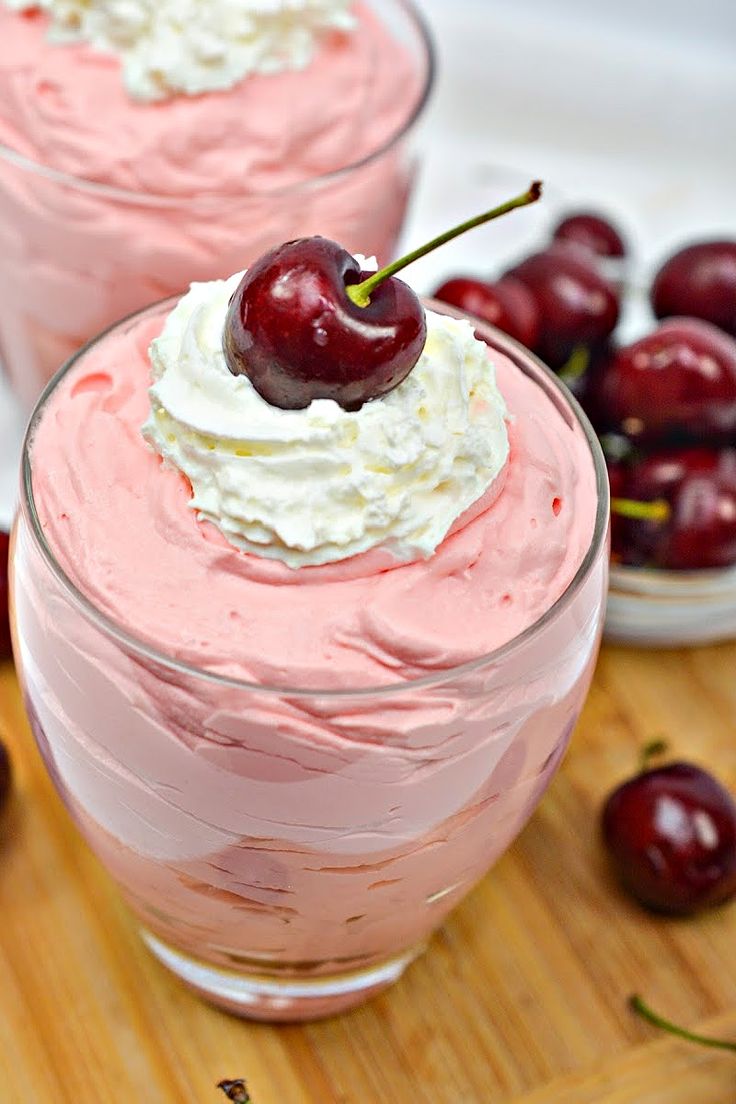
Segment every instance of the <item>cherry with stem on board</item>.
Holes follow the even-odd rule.
[[[619,881],[632,896],[652,911],[673,915],[686,915],[725,903],[736,895],[736,803],[727,789],[708,772],[695,764],[679,761],[651,768],[649,763],[654,750],[650,748],[642,770],[612,791],[603,808],[601,822],[604,843]]]

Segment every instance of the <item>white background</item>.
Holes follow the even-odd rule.
[[[619,221],[634,247],[636,279],[642,284],[659,258],[691,237],[714,235],[736,236],[736,0],[490,0],[417,0],[435,31],[440,72],[431,108],[421,132],[424,167],[404,238],[413,245],[522,188],[535,176],[548,182],[545,203],[477,231],[415,266],[411,279],[419,290],[429,292],[441,278],[464,269],[492,276],[543,238],[560,211],[583,203],[605,209]],[[0,382],[0,523],[7,523],[12,513],[22,418]],[[646,324],[634,311],[633,326]]]

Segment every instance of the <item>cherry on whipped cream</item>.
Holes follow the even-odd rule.
[[[293,410],[306,408],[314,399],[331,399],[351,411],[390,392],[404,380],[418,361],[426,341],[426,319],[418,296],[402,281],[395,279],[395,274],[414,261],[470,229],[537,200],[541,194],[541,183],[533,182],[527,192],[451,230],[374,274],[363,273],[356,259],[336,242],[320,237],[303,238],[281,245],[260,258],[245,274],[230,303],[223,336],[223,351],[232,375],[246,375],[260,395],[272,406]]]

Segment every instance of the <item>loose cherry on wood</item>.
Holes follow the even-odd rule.
[[[229,370],[235,375],[247,375],[256,390],[272,405],[286,409],[302,409],[315,399],[332,399],[351,411],[395,388],[414,367],[424,347],[427,327],[423,309],[416,295],[405,283],[394,278],[404,267],[466,231],[539,199],[542,185],[534,181],[527,192],[448,231],[375,274],[362,273],[355,259],[337,243],[318,237],[289,242],[266,254],[247,271],[231,300],[222,345]]]
[[[728,791],[707,772],[690,763],[678,762],[640,773],[615,790],[607,800],[602,815],[603,838],[618,877],[626,889],[647,908],[670,914],[686,914],[723,903],[736,894],[736,804]]]
[[[736,337],[736,240],[721,240],[693,244],[680,250],[667,260],[655,276],[651,290],[651,303],[658,318],[676,315],[692,316],[708,321]]]

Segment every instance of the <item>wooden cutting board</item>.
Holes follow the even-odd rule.
[[[0,725],[15,757],[17,785],[13,807],[0,825],[0,1103],[7,1104],[215,1104],[224,1099],[213,1086],[221,1078],[247,1077],[254,1104],[648,1104],[733,1104],[736,1100],[736,1057],[662,1037],[627,1011],[627,996],[639,990],[660,1010],[694,1028],[736,1038],[736,904],[688,922],[650,918],[622,896],[609,877],[597,837],[597,814],[605,792],[633,769],[642,743],[664,734],[678,754],[708,763],[736,791],[736,644],[658,654],[611,648],[604,650],[590,698],[566,762],[534,819],[517,843],[458,911],[400,983],[367,1006],[337,1020],[282,1029],[235,1020],[200,1003],[148,956],[111,882],[82,842],[49,784],[31,740],[11,666],[0,669]]]

